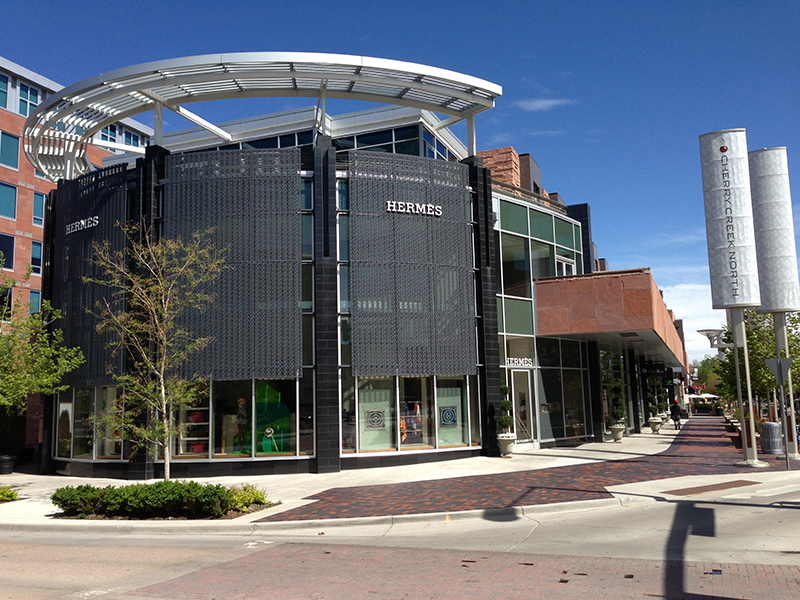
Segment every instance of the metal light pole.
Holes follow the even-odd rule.
[[[790,434],[787,429],[787,418],[785,406],[783,382],[790,371],[793,358],[777,358],[775,359],[766,359],[765,361],[779,385],[781,401],[782,424],[784,431],[784,442],[786,466],[787,470],[790,470],[789,452],[790,454],[789,443]]]

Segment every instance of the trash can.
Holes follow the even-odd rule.
[[[783,454],[783,446],[781,429],[781,424],[774,422],[762,422],[760,425],[761,447],[764,454]]]
[[[14,464],[15,464],[16,457],[11,455],[0,455],[0,475],[9,475],[13,473]]]

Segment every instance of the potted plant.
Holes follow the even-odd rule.
[[[503,414],[498,418],[498,425],[502,428],[502,432],[497,437],[501,455],[510,457],[513,452],[516,438],[516,434],[511,431],[514,425],[514,418],[511,413],[513,409],[513,402],[507,398],[510,391],[508,386],[503,385],[500,389],[501,394],[503,398],[500,403],[500,407]]]
[[[621,442],[626,427],[624,423],[625,417],[625,403],[622,397],[622,388],[620,383],[615,383],[611,390],[612,394],[611,400],[610,415],[613,423],[610,428],[614,442]]]
[[[648,425],[650,426],[652,433],[658,433],[663,421],[657,414],[658,408],[655,403],[655,399],[653,397],[653,401],[650,403],[648,408],[650,413],[650,416],[648,420]]]

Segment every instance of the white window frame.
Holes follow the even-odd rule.
[[[32,240],[31,245],[31,274],[33,275],[42,276],[43,260],[43,242],[39,241]],[[34,266],[33,262],[34,258],[33,253],[33,249],[35,245],[39,246],[40,251],[38,270],[36,266]]]
[[[32,225],[39,227],[43,227],[44,217],[45,205],[47,201],[47,195],[40,192],[34,192],[34,202],[32,208]],[[42,196],[42,209],[41,216],[37,217],[36,212],[36,200],[37,196]],[[38,217],[40,222],[36,222]]]
[[[0,182],[0,186],[6,186],[14,190],[14,205],[13,216],[8,216],[0,213],[0,218],[12,220],[16,221],[17,209],[19,201],[18,189],[16,186],[9,184],[5,182]]]
[[[42,100],[42,92],[39,88],[30,85],[26,83],[18,82],[18,113],[23,116],[29,116]],[[35,91],[37,98],[35,103],[30,100],[30,94],[31,90]],[[27,98],[23,98],[23,87],[27,89]],[[19,110],[24,102],[25,111]]]
[[[19,150],[20,146],[19,141],[19,137],[15,135],[5,131],[0,131],[0,155],[2,155],[2,148],[3,142],[1,141],[5,138],[12,138],[16,140],[16,165],[10,165],[6,163],[0,162],[1,166],[17,171],[19,170]]]

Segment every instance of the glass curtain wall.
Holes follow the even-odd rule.
[[[517,437],[521,441],[532,439],[544,441],[586,436],[589,422],[588,377],[585,344],[575,341],[552,339],[536,339],[535,334],[535,281],[543,277],[578,274],[582,272],[580,225],[567,218],[530,205],[499,199],[499,221],[496,236],[498,275],[498,323],[502,380],[512,389]]]

